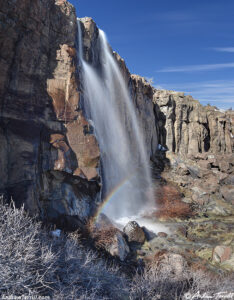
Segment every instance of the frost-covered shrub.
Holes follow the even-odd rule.
[[[212,278],[203,272],[194,271],[188,268],[184,270],[180,278],[167,273],[168,268],[158,268],[157,264],[152,263],[141,272],[134,276],[128,277],[119,271],[118,265],[112,265],[88,247],[82,245],[80,237],[77,233],[69,234],[63,234],[58,238],[52,237],[48,231],[42,228],[41,224],[27,215],[23,208],[17,210],[13,203],[6,205],[0,199],[0,297],[14,295],[48,296],[52,299],[65,299],[96,300],[100,299],[119,300],[145,300],[164,299],[168,300],[183,299],[197,293],[207,293],[211,296],[215,293],[232,291],[233,277],[228,278],[216,277]]]
[[[49,287],[53,278],[54,266],[54,255],[49,244],[45,238],[45,234],[41,228],[41,224],[31,219],[25,212],[23,208],[19,209],[16,209],[12,201],[11,205],[4,204],[2,199],[0,199],[0,294],[10,295],[35,294],[39,294],[48,293]]]
[[[0,198],[0,296],[19,295],[40,295],[49,296],[53,299],[120,299],[126,297],[126,285],[127,281],[124,276],[120,275],[117,267],[113,267],[107,266],[105,260],[98,258],[94,252],[88,249],[83,247],[79,241],[79,236],[76,234],[63,235],[59,238],[53,238],[46,230],[42,229],[41,224],[27,215],[23,208],[16,209],[13,202],[9,205],[5,204]]]

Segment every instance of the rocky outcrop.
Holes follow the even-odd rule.
[[[18,205],[25,204],[32,214],[37,213],[52,220],[62,216],[77,216],[83,221],[91,214],[99,195],[100,188],[98,171],[99,163],[99,149],[91,126],[85,118],[80,103],[81,94],[77,68],[77,52],[76,48],[77,32],[76,16],[74,7],[65,0],[38,0],[32,1],[25,0],[5,1],[1,4],[0,13],[0,66],[1,70],[0,79],[0,191],[8,198],[12,197]]]
[[[143,77],[131,74],[126,66],[125,61],[121,58],[119,54],[113,51],[113,54],[120,68],[127,85],[133,101],[138,119],[146,144],[148,157],[153,157],[156,151],[158,143],[167,149],[177,154],[190,155],[206,152],[219,153],[232,153],[234,145],[233,142],[233,113],[229,111],[224,113],[211,106],[204,106],[190,96],[186,96],[184,93],[164,90],[158,90],[151,86]],[[83,18],[81,24],[83,30],[84,52],[85,59],[100,72],[101,51],[98,36],[99,36],[98,29],[94,21],[90,18]],[[125,117],[126,129],[128,126],[127,115]]]
[[[211,106],[203,106],[197,101],[190,96],[186,96],[182,93],[164,90],[155,90],[153,98],[155,105],[156,118],[159,129],[159,143],[161,144],[169,150],[175,153],[187,155],[192,155],[205,152],[220,153],[232,153],[234,145],[233,142],[233,123],[234,113],[229,111],[224,113]]]
[[[142,130],[147,150],[148,157],[153,157],[157,148],[158,142],[158,138],[157,125],[154,113],[154,106],[152,101],[154,89],[152,87],[143,77],[136,75],[131,75],[130,82],[130,86],[131,96],[135,105],[138,118],[140,126]]]
[[[211,154],[207,153],[199,154],[191,159],[186,157],[182,157],[172,153],[167,154],[171,164],[171,168],[166,170],[162,173],[163,177],[170,182],[174,182],[178,185],[184,196],[183,201],[191,204],[197,206],[198,212],[208,215],[215,216],[232,216],[234,213],[234,196],[232,187],[234,167],[234,154]]]

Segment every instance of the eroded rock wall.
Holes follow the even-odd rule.
[[[211,106],[204,106],[190,96],[186,96],[182,93],[164,90],[155,90],[153,98],[153,102],[155,103],[155,113],[159,130],[159,142],[171,151],[179,154],[192,155],[205,152],[220,153],[232,153],[234,144],[233,143],[233,117],[234,115],[232,111],[222,112]]]
[[[143,134],[147,150],[148,158],[152,158],[157,150],[158,140],[158,132],[157,128],[158,128],[154,112],[153,98],[153,94],[154,90],[152,87],[144,78],[137,75],[131,75],[130,82],[130,86],[131,96],[133,99],[134,104],[136,108],[136,111]]]
[[[153,87],[141,76],[131,74],[128,69],[124,61],[119,54],[113,51],[113,54],[120,68],[127,85],[134,104],[139,122],[146,143],[148,158],[153,157],[157,149],[158,142],[172,152],[188,156],[206,152],[217,153],[232,153],[234,145],[233,138],[233,111],[222,112],[211,106],[204,106],[190,96],[186,96],[184,93],[164,90],[158,90]],[[94,21],[90,18],[82,18],[82,24],[84,47],[84,58],[100,72],[101,51],[98,36],[98,29]],[[125,118],[126,128],[128,128],[127,115]]]
[[[76,16],[74,7],[65,0],[22,0],[12,1],[1,1],[0,14],[0,108],[0,191],[8,197],[12,197],[18,205],[24,203],[32,214],[39,213],[44,217],[55,218],[74,215],[84,220],[90,215],[99,196],[99,148],[91,127],[84,117],[80,104],[80,86],[77,68],[77,52],[76,48],[77,32]]]

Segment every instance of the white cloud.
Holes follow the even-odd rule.
[[[230,63],[216,64],[193,65],[174,67],[167,67],[157,71],[158,72],[185,72],[204,71],[208,71],[221,69],[228,68],[234,68],[234,62]]]
[[[213,48],[213,50],[220,52],[225,52],[234,53],[234,47],[216,47],[218,48]]]

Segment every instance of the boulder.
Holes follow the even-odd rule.
[[[232,250],[230,246],[225,246],[219,245],[221,246],[217,246],[213,249],[213,253],[212,258],[213,262],[222,263],[230,259],[232,254]]]
[[[134,242],[142,244],[145,242],[146,238],[144,231],[138,224],[138,223],[134,221],[130,221],[124,228],[123,230],[126,235],[127,235],[129,243],[130,242]]]
[[[178,173],[182,176],[191,174],[190,173],[190,172],[188,168],[185,164],[186,163],[179,163],[177,167]]]
[[[107,251],[113,256],[115,256],[119,257],[120,260],[123,261],[125,260],[130,251],[129,247],[123,235],[120,231],[117,231],[113,238],[112,243],[107,247]]]
[[[171,276],[179,278],[183,278],[183,276],[186,276],[186,272],[185,272],[188,266],[186,261],[183,257],[182,255],[173,253],[165,253],[160,261],[159,267],[162,272],[168,277],[172,277]]]
[[[201,168],[206,169],[211,169],[211,163],[209,161],[205,160],[201,160],[197,162],[199,163],[198,164]]]
[[[232,185],[223,185],[225,186],[221,186],[220,191],[222,195],[222,196],[225,200],[225,201],[229,202],[229,203],[234,205],[234,186]]]
[[[225,177],[222,181],[223,184],[230,185],[234,185],[234,175],[231,174],[231,175]]]
[[[230,166],[229,162],[224,159],[226,158],[224,158],[220,161],[218,162],[220,163],[218,163],[220,171],[225,172],[223,173],[228,173],[229,169],[230,171]]]
[[[112,226],[110,226],[106,227],[106,226],[99,228],[94,226],[94,227],[89,228],[91,237],[93,238],[94,244],[96,248],[101,250],[105,250],[113,256],[119,257],[118,258],[122,261],[124,261],[130,251],[127,241],[126,241],[123,233],[118,229]]]

